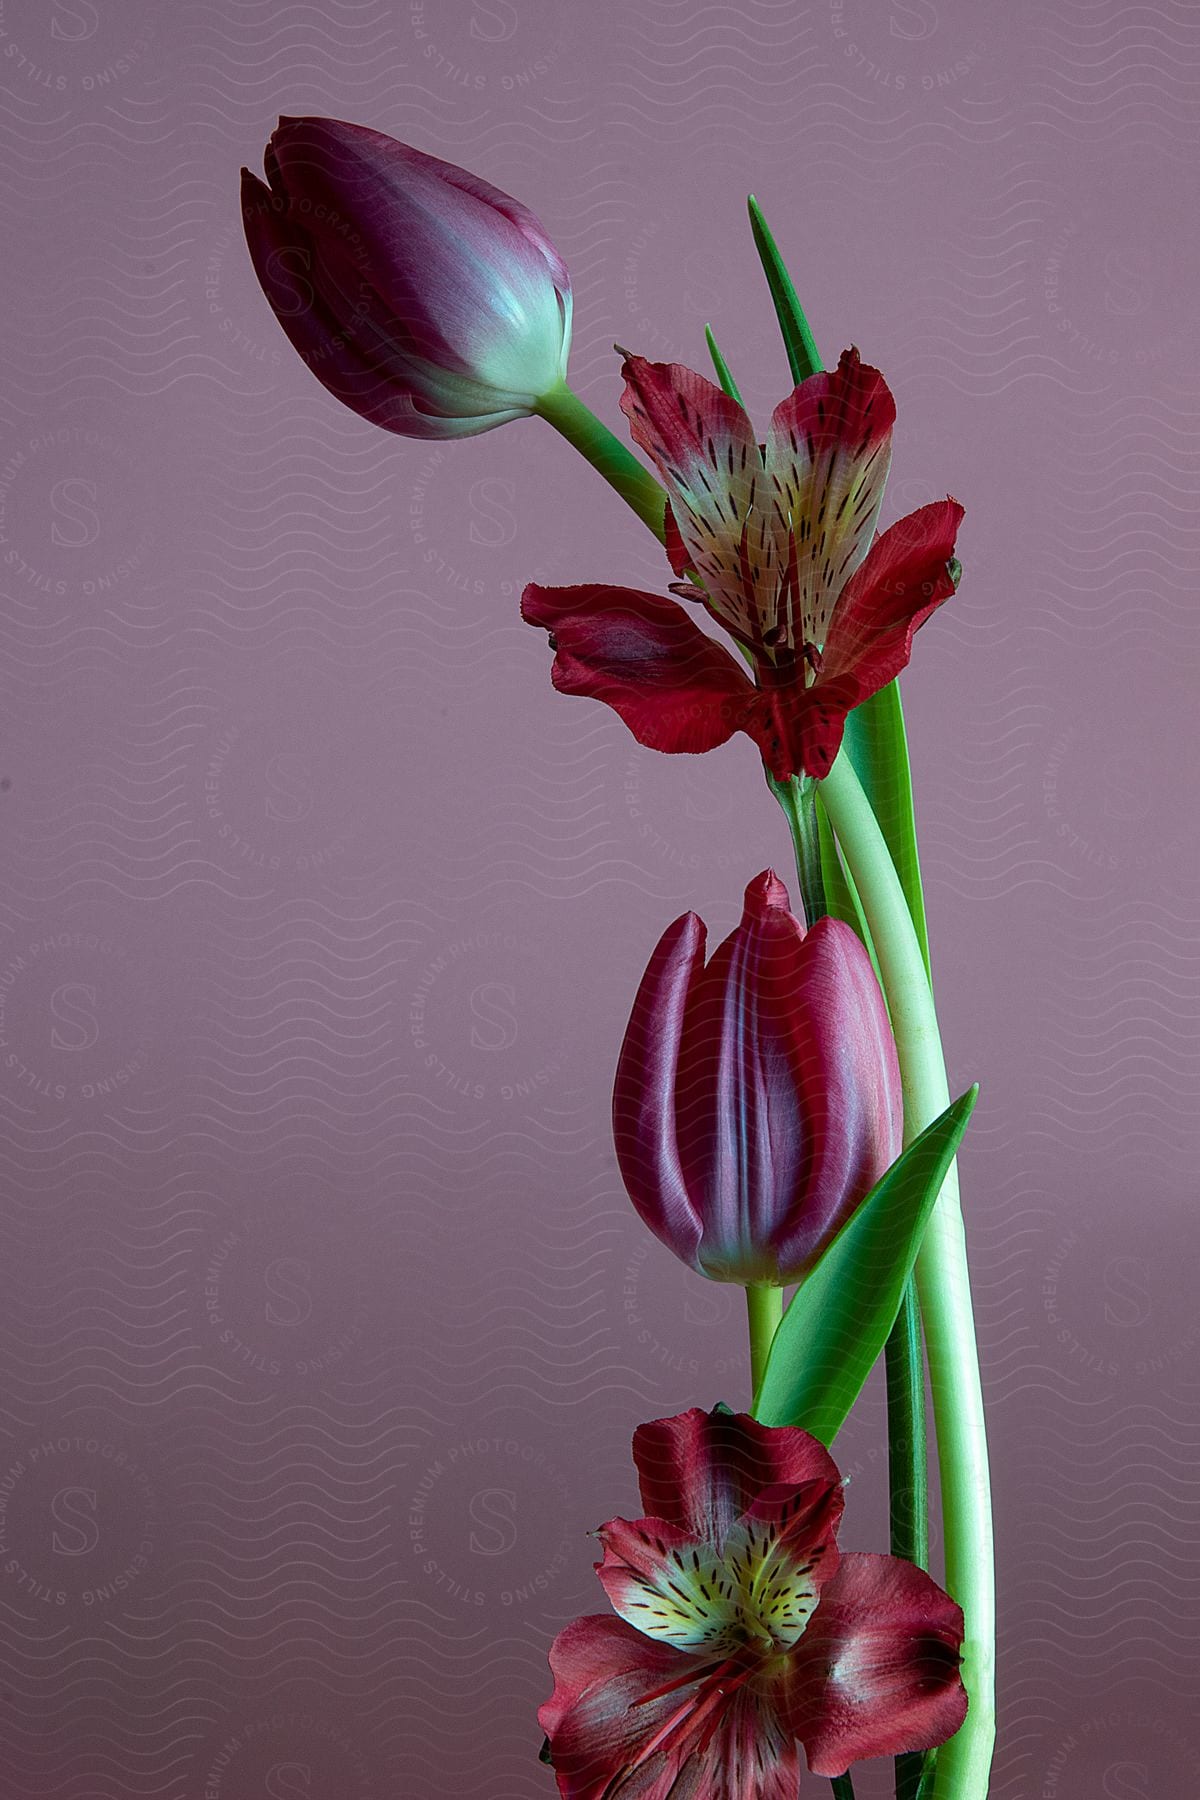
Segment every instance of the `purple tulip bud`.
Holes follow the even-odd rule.
[[[330,118],[281,118],[264,157],[269,186],[242,170],[242,209],[254,269],[279,322],[310,369],[332,393],[365,418],[400,435],[438,439],[474,435],[531,412],[538,398],[564,379],[571,335],[572,299],[569,271],[538,221],[523,205],[468,172],[374,131]]]
[[[698,1273],[717,1280],[784,1285],[802,1278],[902,1149],[902,1102],[899,1069],[887,1012],[868,955],[851,927],[827,917],[809,929],[790,911],[787,889],[768,869],[748,885],[742,922],[704,965],[706,927],[693,912],[675,921],[661,937],[640,984],[619,1058],[613,1100],[614,1143],[624,1183],[640,1216],[666,1246]]]

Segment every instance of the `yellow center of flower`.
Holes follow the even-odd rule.
[[[781,1544],[775,1523],[742,1519],[731,1529],[720,1552],[710,1545],[672,1547],[654,1575],[639,1578],[643,1597],[626,1601],[625,1615],[648,1635],[683,1649],[727,1653],[746,1648],[765,1658],[774,1656],[796,1643],[816,1607],[818,1595],[812,1572],[821,1552],[820,1548],[801,1558]]]

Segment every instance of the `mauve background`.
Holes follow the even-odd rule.
[[[618,428],[614,341],[702,368],[709,320],[760,422],[788,386],[745,218],[745,194],[759,194],[829,358],[851,340],[886,371],[901,410],[885,520],[949,489],[966,503],[961,594],[922,632],[906,688],[941,1014],[954,1088],[983,1085],[962,1165],[997,1482],[1001,1735],[993,1792],[1004,1800],[1160,1800],[1200,1793],[1196,1110],[1200,897],[1194,794],[1200,375],[1194,319],[1200,13],[1183,1],[1033,0],[710,0],[322,0],[2,0],[4,369],[0,482],[4,854],[0,876],[3,1144],[0,1472],[3,1800],[535,1800],[554,1792],[535,1719],[552,1635],[577,1612],[604,1610],[587,1529],[637,1505],[628,1442],[640,1419],[748,1395],[741,1295],[688,1277],[639,1225],[617,1180],[606,1122],[611,1072],[632,991],[657,934],[689,906],[724,936],[749,877],[790,850],[746,739],[694,763],[641,750],[607,709],[552,693],[547,645],[516,614],[526,579],[664,582],[658,547],[585,465],[537,421],[441,447],[386,437],[339,408],[293,355],[254,282],[241,238],[236,183],[282,110],[348,116],[478,171],[537,210],[569,261],[578,291],[573,383]],[[853,1475],[845,1543],[883,1549],[883,1406],[873,1388],[838,1457]],[[888,1791],[880,1763],[859,1778],[860,1800]]]

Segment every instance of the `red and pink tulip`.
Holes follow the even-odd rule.
[[[678,596],[702,606],[749,654],[753,674],[689,618],[683,607],[654,594],[607,585],[525,588],[522,615],[552,633],[555,687],[603,700],[618,713],[641,743],[666,752],[707,752],[742,730],[754,740],[774,778],[827,775],[840,746],[847,712],[891,681],[908,664],[914,632],[956,588],[954,545],[963,508],[951,497],[922,507],[874,537],[889,461],[895,403],[881,375],[850,349],[833,372],[813,374],[776,408],[763,446],[742,406],[702,376],[680,364],[658,364],[627,354],[622,405],[636,443],[652,458],[667,492],[666,545]]]
[[[403,435],[438,439],[474,435],[531,412],[537,399],[565,376],[571,334],[572,294],[568,269],[538,220],[525,206],[469,172],[372,130],[331,118],[281,118],[264,156],[268,186],[243,169],[241,207],[254,270],[281,325],[313,373],[342,401],[373,423]]]
[[[613,1120],[617,1160],[630,1197],[646,1225],[697,1273],[721,1280],[784,1286],[801,1278],[901,1151],[902,1095],[895,1047],[885,1005],[868,955],[850,926],[828,917],[808,929],[790,909],[787,888],[769,869],[747,885],[742,921],[705,964],[706,927],[694,912],[670,925],[653,952],[637,993],[620,1054],[614,1087]]]
[[[813,1775],[835,1777],[861,1759],[932,1748],[958,1731],[968,1707],[959,1672],[964,1617],[959,1607],[919,1568],[893,1556],[841,1552],[836,1539],[843,1506],[841,1477],[826,1449],[803,1429],[765,1427],[746,1414],[695,1409],[638,1427],[632,1444],[646,1517],[611,1520],[597,1532],[605,1553],[596,1570],[617,1615],[581,1617],[560,1632],[549,1653],[555,1691],[538,1711],[562,1800],[796,1800],[802,1744]]]

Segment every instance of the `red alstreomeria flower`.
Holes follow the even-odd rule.
[[[839,1472],[819,1440],[795,1427],[772,1428],[728,1409],[692,1410],[638,1427],[632,1445],[646,1518],[614,1519],[598,1529],[605,1556],[595,1568],[618,1615],[579,1618],[560,1632],[549,1653],[556,1689],[538,1711],[563,1800],[797,1800],[802,1742],[811,1773],[832,1778],[863,1758],[926,1749],[946,1741],[963,1723],[968,1702],[958,1672],[964,1622],[961,1609],[917,1566],[886,1554],[840,1553],[835,1539],[844,1500]]]
[[[847,713],[892,680],[908,663],[914,631],[954,592],[959,572],[953,550],[963,508],[949,496],[907,515],[872,541],[888,469],[895,404],[885,381],[851,349],[843,353],[836,371],[813,374],[774,410],[766,443],[760,447],[745,409],[708,380],[681,364],[660,364],[626,353],[622,402],[635,442],[654,460],[667,492],[665,548],[678,581],[669,591],[701,604],[751,655],[755,678],[677,605],[654,594],[608,585],[524,588],[522,617],[548,630],[557,653],[552,675],[558,690],[598,698],[615,709],[641,743],[666,752],[705,752],[742,730],[753,738],[774,778],[827,775],[840,746]]]

